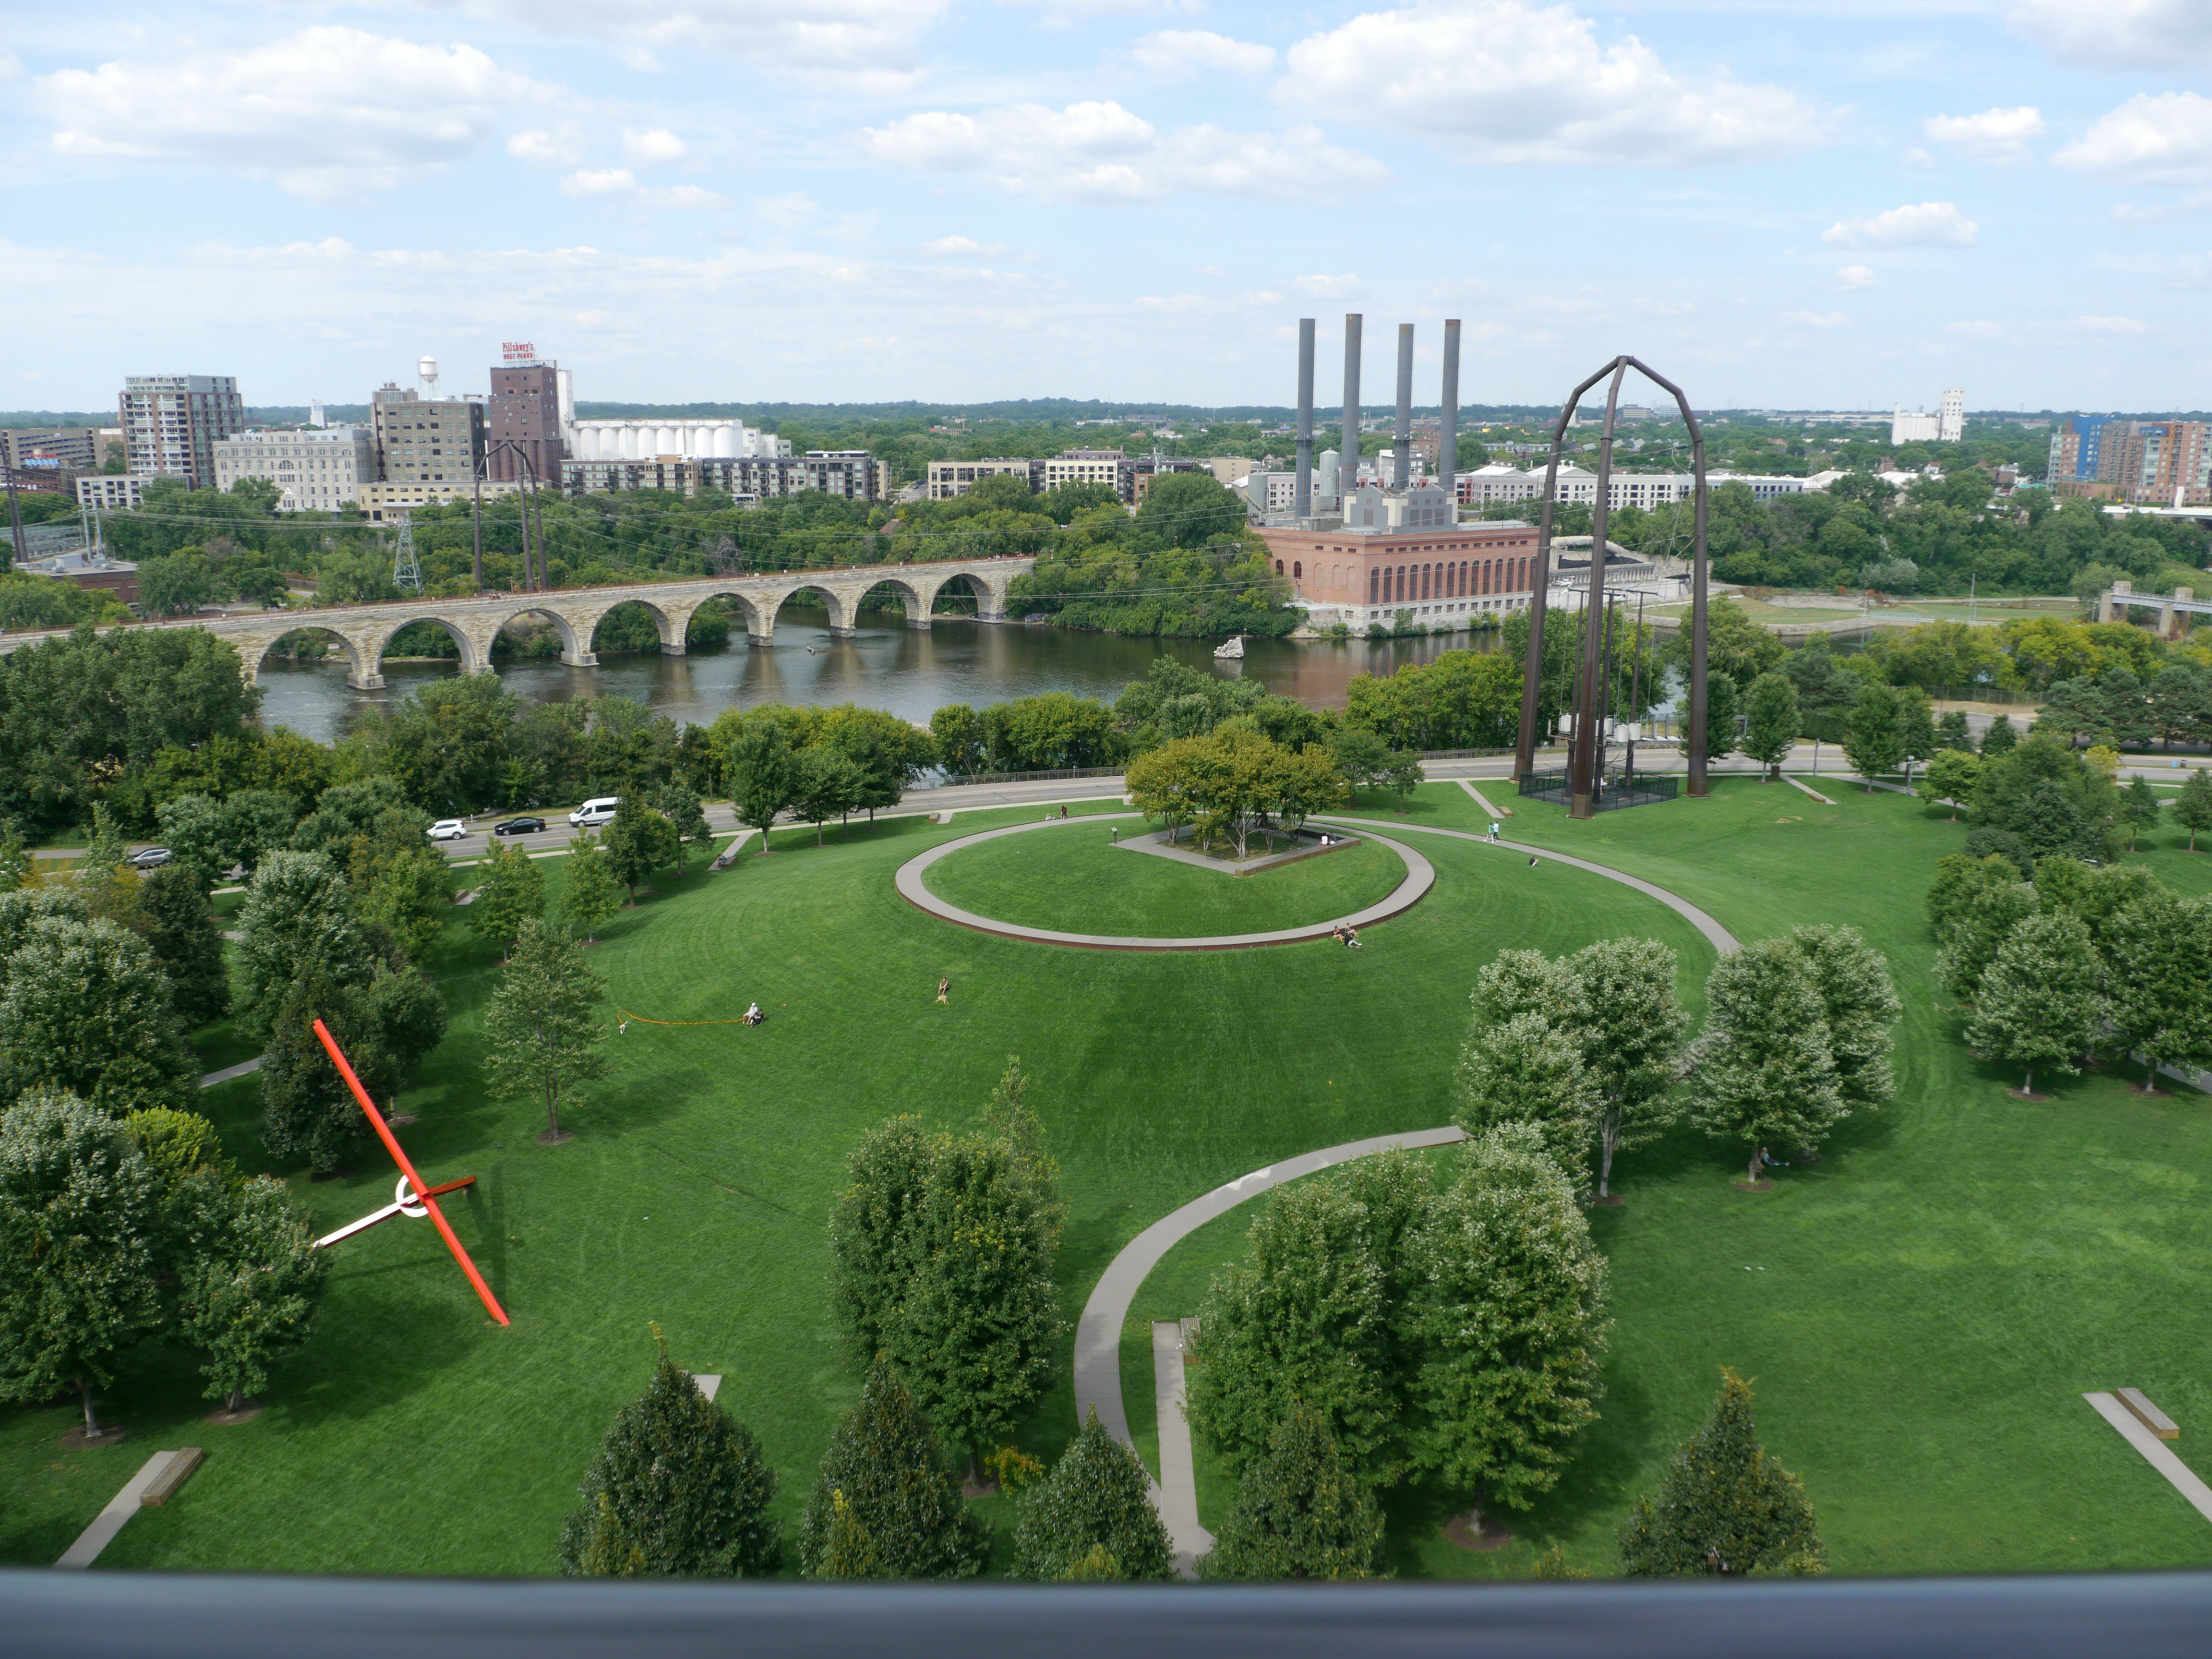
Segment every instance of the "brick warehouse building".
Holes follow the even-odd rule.
[[[1525,608],[1532,596],[1537,532],[1530,524],[1487,522],[1381,532],[1261,527],[1276,573],[1288,580],[1312,627],[1325,629],[1340,623],[1359,630],[1376,622],[1388,626],[1401,609],[1431,627],[1468,628],[1479,617]]]

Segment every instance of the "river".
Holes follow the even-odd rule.
[[[994,625],[939,617],[930,631],[908,630],[901,623],[864,623],[854,639],[832,639],[825,612],[788,605],[778,615],[772,647],[753,647],[743,640],[674,658],[654,653],[604,657],[597,668],[572,668],[552,660],[502,664],[501,683],[530,704],[611,694],[635,699],[684,724],[709,722],[724,709],[775,702],[824,705],[858,702],[925,724],[934,708],[954,702],[983,705],[1055,690],[1111,701],[1163,653],[1215,672],[1257,679],[1270,690],[1318,708],[1344,706],[1350,681],[1358,673],[1387,674],[1451,648],[1495,649],[1496,632],[1341,644],[1248,640],[1243,662],[1216,662],[1212,641],[1133,638],[1035,626]],[[404,699],[419,684],[458,672],[458,664],[412,660],[386,662],[384,690],[363,693],[348,689],[340,658],[318,664],[264,663],[261,719],[326,743],[341,734],[352,712],[368,704]]]

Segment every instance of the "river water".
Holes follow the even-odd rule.
[[[863,623],[854,639],[832,639],[825,612],[788,605],[778,616],[771,647],[751,647],[739,633],[732,643],[676,658],[650,653],[603,657],[597,668],[574,668],[555,662],[508,663],[498,670],[502,684],[531,704],[612,694],[635,699],[684,724],[709,722],[724,709],[775,702],[826,705],[854,702],[925,724],[934,708],[954,702],[979,706],[1054,690],[1110,701],[1164,653],[1214,672],[1256,679],[1270,690],[1318,708],[1344,706],[1350,680],[1361,672],[1385,675],[1452,648],[1494,649],[1496,632],[1344,644],[1248,640],[1243,662],[1215,662],[1212,641],[1133,638],[1042,627],[986,624],[939,617],[930,631],[908,630],[901,623]],[[341,734],[352,712],[370,703],[403,699],[421,684],[459,672],[453,662],[386,661],[384,690],[363,693],[348,689],[341,658],[317,665],[269,660],[261,670],[262,720],[326,742]]]

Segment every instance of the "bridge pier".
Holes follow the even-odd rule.
[[[565,665],[573,667],[597,667],[598,662],[595,652],[586,649],[580,649],[574,652],[564,652],[560,659]]]
[[[349,673],[347,682],[349,688],[356,690],[364,691],[385,689],[386,683],[384,676],[380,672],[364,674]]]
[[[909,611],[906,618],[906,625],[910,630],[928,631],[932,629],[932,617],[926,614],[917,617]]]
[[[667,656],[685,656],[688,653],[688,642],[681,638],[672,642],[664,641],[659,647],[661,653]]]

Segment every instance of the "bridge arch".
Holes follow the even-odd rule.
[[[690,608],[683,613],[687,644],[689,621],[708,600],[719,600],[733,613],[733,619],[743,626],[750,643],[766,644],[773,630],[775,607],[763,605],[760,595],[747,592],[733,586],[701,594]]]
[[[410,613],[397,613],[390,619],[380,618],[365,632],[359,652],[368,667],[364,684],[371,688],[382,685],[381,660],[392,639],[404,629],[416,623],[431,623],[445,632],[456,644],[462,674],[489,671],[489,655],[459,620],[428,611]]]
[[[588,635],[587,652],[594,657],[600,647],[599,630],[610,618],[632,606],[644,612],[656,627],[658,647],[665,654],[683,654],[684,650],[684,626],[694,606],[668,607],[634,596],[606,607],[591,617],[586,629],[578,618],[577,632]],[[609,649],[641,649],[645,647],[625,641],[620,645],[609,645]]]
[[[545,603],[511,603],[490,618],[483,663],[487,671],[490,665],[489,641],[512,623],[527,618],[540,619],[551,624],[562,642],[561,660],[570,666],[589,666],[594,664],[588,640],[589,626],[596,624],[597,616],[594,612],[583,635],[580,635],[576,617],[550,593]]]
[[[907,628],[927,629],[936,585],[916,581],[901,574],[881,578],[867,586],[854,606],[856,622],[860,608],[869,598],[888,593],[900,600]]]
[[[810,602],[819,602],[828,611],[829,630],[833,636],[849,635],[853,631],[853,605],[836,589],[823,582],[801,580],[775,595],[775,613],[793,600],[805,595]]]
[[[312,635],[322,641],[335,643],[344,664],[348,685],[356,690],[377,689],[383,682],[377,663],[365,658],[358,642],[343,631],[320,623],[308,623],[276,633],[269,633],[258,640],[241,638],[237,641],[247,684],[256,684],[269,657],[286,641],[299,635]]]

